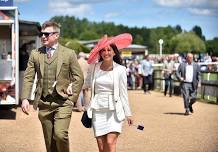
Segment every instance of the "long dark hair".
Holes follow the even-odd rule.
[[[113,50],[115,54],[113,57],[113,61],[117,63],[118,64],[122,65],[122,59],[120,55],[120,52],[115,44],[110,44],[110,46]],[[103,58],[100,56],[99,62],[103,61]],[[99,54],[101,51],[100,49],[100,51]]]

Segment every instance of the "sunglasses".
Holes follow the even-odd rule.
[[[59,33],[57,32],[40,32],[39,35],[39,37],[42,37],[44,35],[46,38],[56,33]]]

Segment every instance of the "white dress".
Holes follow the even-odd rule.
[[[123,121],[118,121],[115,111],[113,97],[113,71],[106,71],[100,70],[96,72],[95,90],[94,103],[92,104],[93,114],[92,120],[94,133],[95,137],[101,136],[107,134],[111,132],[117,132],[121,133],[122,129],[122,125]]]

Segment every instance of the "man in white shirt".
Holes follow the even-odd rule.
[[[193,62],[193,54],[189,53],[187,55],[186,62],[180,64],[177,70],[176,75],[179,80],[180,80],[181,84],[181,92],[183,96],[184,101],[185,113],[186,116],[189,115],[189,112],[194,113],[192,105],[196,102],[197,95],[197,91],[198,83],[200,79],[200,69],[199,65]]]

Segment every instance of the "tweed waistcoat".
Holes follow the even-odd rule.
[[[43,84],[43,88],[42,93],[43,97],[47,97],[45,96],[50,95],[53,93],[55,87],[53,86],[56,80],[56,76],[57,62],[57,52],[56,50],[54,54],[53,54],[52,58],[48,59],[46,54],[45,53],[44,60],[45,58],[44,67],[44,71]]]

